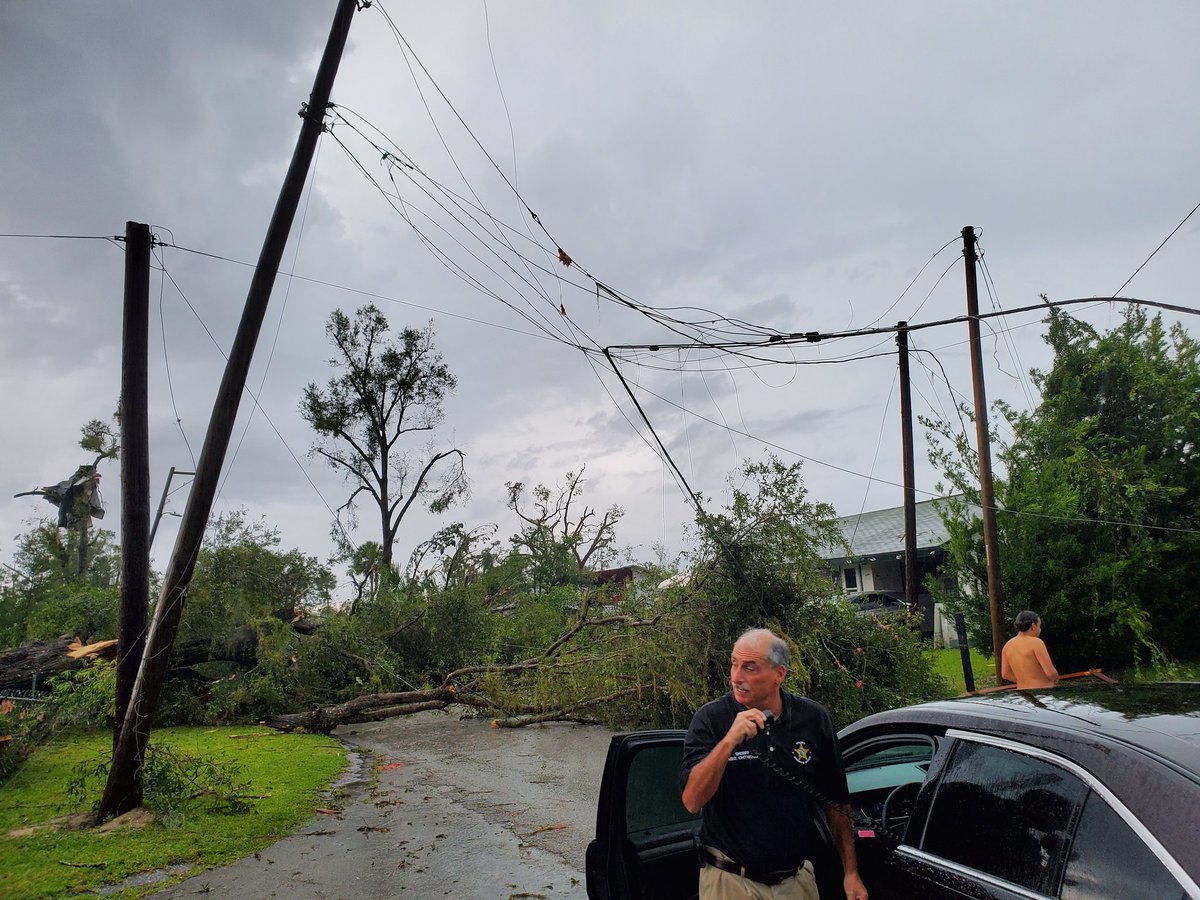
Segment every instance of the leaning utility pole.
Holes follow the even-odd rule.
[[[900,408],[902,424],[902,453],[904,496],[905,546],[905,588],[906,602],[911,613],[919,613],[918,595],[919,591],[917,549],[915,497],[915,470],[907,322],[901,320],[897,325],[896,343],[898,348],[900,399]]]
[[[133,689],[144,649],[149,600],[149,477],[148,376],[149,277],[152,239],[148,225],[129,221],[126,226],[125,284],[122,341],[122,366],[120,408],[121,486],[121,568],[113,742],[115,748]]]
[[[302,125],[293,156],[287,171],[249,289],[244,310],[215,401],[192,488],[166,574],[133,691],[113,755],[108,781],[96,816],[100,821],[136,806],[145,751],[168,665],[169,657],[215,495],[249,367],[275,279],[313,157],[340,59],[358,0],[340,0],[309,101],[301,110]]]
[[[965,266],[968,322],[977,440],[983,532],[986,557],[988,589],[994,661],[998,684],[1000,679],[1003,626],[1003,603],[991,461],[987,403],[985,393],[980,333],[976,265],[975,232],[972,226],[962,228]]]

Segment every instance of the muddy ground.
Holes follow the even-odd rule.
[[[334,734],[350,746],[358,762],[355,772],[322,803],[329,812],[319,813],[292,836],[231,866],[206,872],[159,892],[155,897],[322,898],[443,897],[461,900],[585,898],[584,854],[595,828],[596,799],[611,732],[598,727],[557,723],[514,729],[494,729],[487,721],[432,713],[340,729]]]

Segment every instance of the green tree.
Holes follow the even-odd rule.
[[[300,412],[320,437],[311,451],[326,460],[354,489],[341,509],[353,518],[356,500],[362,493],[370,496],[377,511],[380,525],[382,564],[389,569],[393,567],[393,549],[400,522],[418,500],[432,512],[442,512],[467,490],[463,453],[455,448],[438,450],[430,443],[418,450],[406,449],[406,442],[432,432],[443,421],[443,401],[456,386],[456,380],[434,346],[432,325],[420,331],[405,327],[395,342],[387,342],[389,323],[378,308],[370,304],[359,309],[352,320],[339,310],[331,315],[325,331],[337,353],[328,362],[338,373],[321,390],[315,382],[306,386]]]
[[[705,571],[703,582],[707,602],[704,616],[709,643],[705,653],[708,689],[711,694],[727,688],[729,652],[737,636],[748,627],[789,622],[802,608],[829,598],[829,581],[820,574],[819,547],[838,541],[834,510],[829,504],[810,501],[799,463],[787,465],[772,455],[765,462],[746,462],[740,473],[740,485],[731,487],[731,500],[723,510],[700,510],[696,519]]]
[[[1094,666],[1120,667],[1153,658],[1160,651],[1194,660],[1200,653],[1194,618],[1200,587],[1200,345],[1181,328],[1164,329],[1161,319],[1133,306],[1120,324],[1104,334],[1056,309],[1049,313],[1047,339],[1055,354],[1050,371],[1030,373],[1041,392],[1041,404],[1029,413],[996,404],[1015,436],[997,452],[1006,474],[995,481],[1002,576],[1007,610],[1033,609],[1043,616],[1056,665],[1062,672]],[[964,586],[949,602],[966,613],[978,646],[990,647],[981,527],[960,502],[949,506],[950,568]],[[931,455],[966,501],[978,503],[972,455],[961,436],[956,442],[944,423],[929,423],[935,445]]]
[[[120,557],[112,531],[89,531],[86,555],[91,561],[86,571],[80,575],[76,562],[80,555],[78,544],[82,534],[76,530],[62,530],[44,521],[18,538],[11,564],[5,566],[0,582],[0,645],[8,647],[30,640],[46,640],[65,634],[76,635],[85,641],[115,637]]]
[[[747,462],[726,508],[714,511],[706,509],[697,516],[702,554],[688,589],[696,596],[686,613],[693,625],[683,630],[703,664],[703,693],[708,699],[728,689],[729,654],[736,637],[747,628],[763,626],[776,630],[790,645],[792,658],[787,687],[827,705],[836,724],[845,725],[869,713],[940,696],[946,690],[924,656],[917,627],[905,618],[857,618],[849,604],[830,601],[830,583],[823,571],[820,548],[840,541],[832,506],[809,499],[799,463],[786,465],[772,455],[765,462]]]
[[[478,582],[484,574],[498,563],[500,557],[498,544],[493,537],[497,526],[487,524],[468,529],[461,523],[454,523],[437,531],[433,536],[416,547],[407,566],[407,581],[411,584],[426,584],[445,591],[457,586],[469,586]]]
[[[846,604],[828,603],[829,583],[819,574],[816,548],[835,534],[832,508],[809,501],[797,469],[772,460],[745,468],[748,486],[735,490],[728,509],[702,514],[703,544],[689,578],[654,567],[641,585],[596,585],[579,570],[590,547],[616,547],[615,516],[585,516],[579,478],[568,477],[565,497],[541,488],[509,552],[499,557],[495,543],[467,539],[479,531],[456,527],[434,536],[429,556],[451,564],[431,566],[431,578],[382,581],[374,595],[364,594],[355,616],[335,613],[289,657],[279,652],[270,661],[289,686],[279,697],[305,698],[306,712],[268,718],[276,726],[327,730],[337,724],[460,704],[485,711],[504,727],[548,720],[601,721],[620,728],[686,724],[697,706],[727,688],[728,653],[739,630],[763,623],[778,628],[795,647],[792,686],[830,705],[836,720],[845,723],[871,711],[938,695],[944,688],[930,672],[916,630],[899,621],[857,620]],[[604,537],[568,525],[582,520],[604,528]],[[350,702],[313,711],[307,701],[322,696],[340,704]]]
[[[252,718],[290,707],[299,700],[291,673],[295,657],[305,639],[327,615],[335,580],[328,567],[297,549],[282,550],[279,531],[261,519],[251,520],[244,509],[223,514],[210,524],[189,589],[188,604],[172,654],[172,667],[164,698],[163,720],[177,723]]]
[[[534,488],[527,504],[523,482],[507,483],[507,505],[523,522],[521,529],[510,540],[513,547],[527,557],[534,589],[538,591],[569,584],[586,584],[592,580],[591,571],[609,563],[615,555],[616,528],[623,515],[623,510],[615,505],[600,513],[582,500],[583,469],[576,473],[568,473],[564,484],[555,491],[541,483]]]
[[[189,588],[188,611],[181,633],[181,639],[221,638],[235,628],[269,618],[289,623],[296,619],[320,614],[328,607],[335,582],[332,572],[315,558],[295,549],[282,551],[280,532],[261,519],[250,520],[245,509],[222,514],[210,526]]]

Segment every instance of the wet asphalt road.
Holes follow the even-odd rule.
[[[516,729],[492,729],[486,720],[463,720],[443,714],[428,713],[335,731],[361,761],[353,781],[334,792],[323,805],[339,812],[318,814],[295,834],[231,866],[206,872],[159,892],[156,897],[319,898],[452,898],[456,900],[549,900],[553,898],[585,898],[584,854],[595,827],[596,799],[611,732],[598,727],[555,723]]]

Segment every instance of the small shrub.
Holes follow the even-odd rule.
[[[211,758],[151,742],[146,749],[143,774],[143,806],[156,812],[167,822],[179,823],[188,809],[196,807],[212,812],[228,814],[240,814],[250,810],[248,795],[249,785],[239,781],[241,770],[235,765],[219,762]],[[79,768],[76,775],[67,785],[67,793],[77,803],[84,803],[89,796],[98,796],[109,775],[111,757],[106,754]]]

